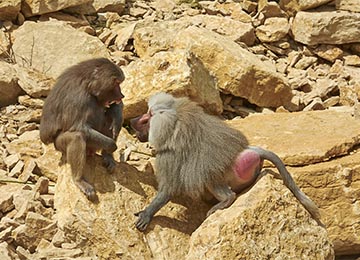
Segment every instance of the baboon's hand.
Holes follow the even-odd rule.
[[[103,159],[103,164],[107,169],[109,173],[113,173],[114,172],[116,167],[116,163],[112,155],[111,154],[103,153],[102,157]]]
[[[120,132],[121,128],[121,124],[120,124],[116,121],[114,120],[111,125],[110,128],[110,129],[112,133],[112,137],[115,141],[116,140]]]
[[[145,231],[152,218],[153,217],[149,214],[144,210],[136,213],[135,212],[135,216],[139,217],[138,218],[135,224],[137,229],[140,231]]]

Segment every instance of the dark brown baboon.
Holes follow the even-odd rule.
[[[59,76],[54,86],[50,92],[45,102],[40,123],[40,137],[42,142],[46,144],[54,143],[55,148],[63,153],[62,160],[68,162],[71,167],[74,182],[87,197],[91,201],[96,200],[96,194],[93,186],[83,179],[87,156],[95,153],[96,151],[101,150],[102,155],[105,166],[111,171],[115,168],[115,163],[112,154],[116,149],[116,138],[117,138],[123,123],[122,114],[123,103],[122,102],[123,95],[121,92],[120,85],[124,80],[124,75],[121,69],[109,60],[104,58],[97,58],[84,61],[69,68]]]
[[[131,120],[131,126],[137,132],[137,136],[140,141],[149,141],[154,147],[157,152],[156,159],[156,168],[159,187],[157,195],[148,207],[136,214],[138,218],[135,226],[141,231],[145,230],[155,213],[170,200],[170,198],[177,195],[186,194],[194,198],[198,198],[206,192],[210,192],[219,202],[210,209],[207,215],[211,214],[217,210],[229,207],[235,199],[237,193],[253,184],[261,172],[263,160],[269,160],[277,167],[285,184],[300,202],[317,221],[320,217],[318,208],[296,185],[281,159],[275,154],[259,147],[249,146],[247,139],[241,132],[230,127],[217,117],[206,114],[200,106],[186,98],[175,98],[171,95],[162,92],[151,97],[148,103],[148,113]]]

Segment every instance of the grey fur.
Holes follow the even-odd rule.
[[[175,98],[171,95],[161,92],[151,97],[148,103],[149,109],[147,116],[142,118],[150,118],[150,121],[136,118],[131,122],[134,130],[141,131],[143,137],[148,135],[149,142],[157,150],[156,163],[156,169],[159,186],[157,195],[147,208],[135,215],[139,216],[135,226],[142,231],[146,229],[154,214],[174,196],[188,195],[197,200],[206,192],[210,192],[219,202],[209,210],[208,215],[216,211],[230,206],[236,198],[235,192],[239,192],[253,183],[259,177],[263,159],[270,160],[278,169],[286,185],[303,205],[320,224],[320,214],[318,208],[297,186],[281,160],[276,154],[259,147],[249,146],[247,139],[241,132],[230,127],[217,117],[206,114],[200,106],[186,98]],[[235,180],[232,168],[236,158],[244,149],[250,149],[256,152],[261,160],[250,180],[243,182]],[[144,130],[149,132],[144,134]]]

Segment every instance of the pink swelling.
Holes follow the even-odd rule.
[[[234,172],[238,178],[239,178],[243,181],[247,181],[251,180],[254,176],[256,170],[260,165],[261,161],[260,157],[258,153],[252,150],[247,149],[242,152],[236,157],[234,166],[233,167]]]

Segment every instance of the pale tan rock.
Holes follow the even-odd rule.
[[[292,107],[291,101],[292,95],[291,90],[286,81],[280,74],[276,72],[276,68],[274,64],[268,63],[264,64],[258,57],[227,38],[204,28],[198,28],[194,26],[187,27],[182,24],[171,22],[162,22],[155,25],[136,30],[134,37],[134,43],[136,50],[140,57],[151,56],[155,53],[164,50],[181,48],[188,49],[203,63],[205,68],[217,79],[217,87],[236,96],[242,97],[259,106],[268,107],[277,107],[282,105]]]
[[[318,58],[316,57],[310,56],[312,57],[306,56],[302,57],[295,65],[295,68],[304,70],[311,66],[312,65],[314,65],[318,60]]]
[[[339,104],[340,98],[341,97],[335,96],[333,97],[331,97],[327,99],[323,102],[324,107],[327,108],[332,107],[338,104]]]
[[[158,91],[164,91],[171,92],[177,95],[185,95],[189,96],[193,99],[206,107],[208,111],[219,114],[222,112],[222,103],[220,97],[219,92],[216,88],[216,82],[212,76],[202,63],[193,53],[181,50],[172,52],[159,52],[150,58],[146,58],[134,62],[125,68],[126,79],[122,85],[122,90],[125,96],[124,100],[124,117],[129,118],[134,117],[147,110],[147,98]]]
[[[8,0],[4,1],[1,1],[0,4],[0,20],[11,20],[9,21],[15,20],[20,11],[21,5],[21,0]]]
[[[54,12],[46,14],[40,16],[39,21],[48,21],[54,19],[61,21],[63,21],[75,28],[80,28],[88,26],[90,26],[89,21],[84,17],[77,17],[73,15],[59,11],[60,12]]]
[[[37,246],[41,239],[51,240],[55,233],[57,228],[56,223],[49,219],[39,214],[32,212],[28,212],[25,221],[25,225],[22,225],[13,230],[14,238],[17,244],[30,251],[30,252],[34,252]]]
[[[191,235],[190,248],[186,259],[298,259],[302,258],[309,259],[334,259],[334,251],[330,240],[325,229],[317,224],[310,215],[283,184],[281,180],[276,180],[271,176],[267,175],[261,179],[247,192],[238,197],[236,201],[227,209],[216,212],[205,220],[203,224]]]
[[[68,165],[62,167],[56,187],[55,198],[56,218],[61,228],[65,227],[69,235],[83,238],[82,250],[88,255],[96,254],[101,259],[131,258],[136,259],[183,259],[187,252],[186,247],[191,234],[202,222],[209,207],[200,202],[195,203],[181,199],[175,203],[171,202],[161,209],[155,216],[148,228],[149,232],[143,233],[137,231],[134,225],[136,218],[133,214],[143,209],[152,199],[155,194],[156,181],[152,173],[146,172],[138,172],[134,167],[124,163],[119,163],[114,173],[109,175],[101,165],[101,158],[95,157],[87,172],[86,178],[95,185],[100,203],[94,204],[88,201],[78,188],[74,184],[71,177],[70,169]],[[90,241],[101,241],[101,243],[94,243]]]
[[[6,149],[12,154],[18,153],[22,157],[29,157],[31,156],[36,158],[41,156],[41,142],[39,136],[39,130],[34,130],[32,131],[26,132],[20,136],[19,137],[18,139],[8,144],[6,144]]]
[[[360,13],[355,13],[344,11],[333,12],[329,11],[325,11],[323,12],[298,12],[293,21],[291,28],[295,40],[304,44],[310,45],[321,44],[342,44],[355,42],[359,42],[360,32]]]
[[[25,0],[22,6],[22,10],[21,10],[25,17],[29,17],[42,14],[49,13],[64,9],[65,8],[89,2],[90,0],[44,0],[40,1],[32,0]]]
[[[18,177],[19,180],[23,182],[27,182],[35,170],[37,166],[35,161],[34,159],[30,159],[25,161],[24,168],[22,172]]]
[[[204,15],[196,15],[196,16],[180,18],[178,21],[194,25],[201,27],[204,27],[209,30],[228,37],[235,42],[240,43],[240,42],[244,43],[248,46],[252,46],[254,43],[256,38],[255,35],[255,31],[251,23],[247,23],[238,21],[227,17],[214,16]]]
[[[360,154],[358,150],[355,153],[326,162],[302,167],[294,167],[289,169],[298,184],[307,195],[313,199],[316,204],[320,207],[322,218],[331,239],[334,245],[334,249],[337,255],[341,255],[360,254],[360,224],[358,220],[360,219],[360,213],[359,209],[360,203]],[[332,128],[336,131],[336,125]],[[322,142],[327,137],[323,137]]]
[[[249,140],[251,144],[258,145],[273,151],[281,157],[287,165],[304,165],[329,160],[330,158],[348,154],[349,150],[356,146],[360,141],[359,135],[360,121],[354,118],[349,111],[342,112],[334,111],[312,111],[304,113],[303,112],[289,113],[277,113],[269,115],[262,115],[264,114],[250,116],[244,119],[228,121],[230,125],[242,131]]]
[[[335,1],[336,5],[336,8],[340,10],[345,10],[353,12],[360,12],[360,6],[358,1],[356,0],[337,0]]]
[[[320,45],[320,46],[314,49],[313,52],[320,57],[331,62],[335,62],[335,60],[340,58],[343,54],[344,53],[342,49],[338,47],[331,45]]]
[[[18,153],[13,153],[15,154],[12,154],[4,158],[4,162],[6,166],[9,170],[13,168],[20,159],[20,157]]]
[[[46,177],[50,180],[56,182],[58,176],[59,170],[58,168],[61,157],[61,152],[55,150],[54,146],[52,144],[50,145],[42,145],[41,147],[42,155],[40,156],[36,159],[36,163],[42,175]]]
[[[320,97],[317,97],[315,98],[302,110],[305,111],[320,110],[324,110],[325,108],[325,107]]]
[[[35,193],[36,192],[39,192],[40,195],[47,194],[49,189],[49,179],[43,176],[39,178],[36,184],[33,189]]]
[[[5,187],[1,189],[3,192],[1,193],[0,202],[0,210],[2,213],[6,213],[10,211],[15,208],[13,201],[13,194],[6,192],[7,188]]]
[[[3,260],[12,260],[8,246],[9,245],[5,242],[1,242],[0,245],[0,258]]]
[[[129,39],[132,38],[135,27],[138,23],[137,22],[133,22],[125,25],[123,24],[119,24],[115,26],[113,26],[115,27],[111,30],[117,34],[115,41],[115,44],[120,51],[124,51],[126,46],[127,46]]]
[[[306,10],[318,7],[325,4],[329,2],[331,2],[331,0],[280,0],[280,4],[281,8],[291,14],[295,14],[298,11],[302,10]]]
[[[1,84],[0,93],[0,107],[7,106],[7,105],[16,103],[17,97],[23,93],[22,89],[20,87],[17,82],[17,77],[16,72],[13,66],[5,62],[1,61],[0,62],[0,86]]]
[[[34,256],[31,255],[29,251],[24,249],[23,247],[19,246],[17,246],[16,249],[16,253],[19,255],[20,259],[30,259],[34,257]]]
[[[11,170],[9,174],[10,177],[17,177],[21,174],[24,167],[24,162],[21,160],[19,160],[16,164]]]
[[[275,17],[270,17],[265,20],[264,25],[260,25],[260,26],[256,28],[256,35],[262,43],[263,42],[275,42],[280,40],[288,34],[290,27],[287,18]]]
[[[2,230],[6,229],[10,227],[13,229],[19,226],[20,224],[14,220],[6,216],[5,216],[1,218],[0,223],[0,229]]]
[[[57,258],[66,259],[78,259],[77,257],[81,256],[83,253],[83,252],[80,248],[72,249],[65,249],[48,246],[50,247],[39,250],[37,255],[40,259],[42,258],[59,259]]]
[[[49,77],[56,78],[67,68],[81,61],[92,58],[99,57],[104,57],[109,58],[109,53],[105,46],[98,38],[91,36],[86,33],[78,31],[64,22],[53,20],[51,21],[38,23],[30,22],[26,22],[13,33],[14,39],[13,50],[18,57],[23,57],[17,62],[22,66],[29,66],[43,73]]]
[[[92,14],[102,12],[113,12],[122,13],[125,7],[126,0],[91,0],[86,3],[74,6],[74,7],[67,8],[66,11],[71,13],[86,14]]]
[[[271,17],[286,17],[286,13],[282,10],[277,2],[272,2],[264,1],[265,3],[260,6],[261,1],[260,3],[259,1],[259,6],[258,8],[261,13],[263,13],[266,18]]]
[[[230,13],[231,11],[230,17],[231,15],[232,19],[242,22],[251,23],[252,21],[252,19],[250,15],[244,11],[239,3],[234,3],[230,2],[228,3],[224,3],[229,5]]]
[[[55,81],[53,78],[47,77],[42,73],[30,68],[22,67],[16,65],[15,68],[17,72],[18,82],[19,86],[23,89],[25,93],[34,98],[45,97],[47,96],[52,86],[54,85]]]
[[[2,30],[0,30],[0,57],[9,58],[10,54],[10,48],[9,35]]]
[[[21,95],[23,96],[19,96],[18,99],[19,104],[32,108],[42,108],[44,103],[44,100],[42,99],[29,98],[31,97],[27,95]]]
[[[11,232],[13,228],[11,227],[9,227],[5,229],[0,232],[0,241],[6,241],[10,239],[11,241]]]
[[[357,55],[346,55],[348,56],[344,56],[345,65],[354,66],[360,67],[360,57]]]

